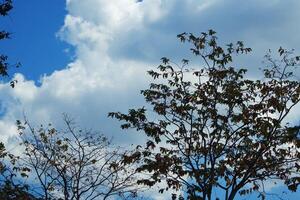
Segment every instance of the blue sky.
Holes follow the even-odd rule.
[[[67,113],[75,117],[78,122],[88,128],[98,129],[122,145],[141,140],[134,133],[120,134],[117,122],[107,119],[106,114],[111,111],[125,111],[129,108],[145,104],[139,94],[139,90],[146,88],[149,80],[145,75],[146,71],[158,65],[161,57],[166,56],[176,60],[187,58],[191,59],[194,65],[199,64],[198,60],[189,54],[187,46],[180,44],[176,38],[177,34],[183,32],[199,33],[212,28],[217,31],[221,42],[226,44],[233,41],[242,40],[254,50],[252,54],[237,60],[238,64],[249,69],[251,77],[256,77],[264,54],[269,49],[275,50],[280,46],[290,49],[295,48],[296,52],[300,52],[299,22],[300,16],[300,0],[270,0],[266,1],[256,0],[239,1],[233,0],[147,0],[140,2],[129,0],[15,0],[15,6],[9,17],[0,21],[0,25],[12,32],[12,39],[5,41],[1,41],[0,51],[9,55],[11,63],[22,62],[22,68],[11,71],[11,77],[20,81],[13,91],[7,83],[0,84],[0,93],[1,105],[0,134],[9,147],[15,146],[14,138],[16,134],[14,123],[16,119],[22,118],[24,112],[30,120],[37,124],[42,123],[53,122],[59,126],[61,122],[61,113]],[[288,119],[292,121],[299,120],[298,106]],[[297,199],[298,195],[294,194],[288,199]]]
[[[11,33],[11,39],[2,42],[0,50],[7,53],[10,57],[10,62],[21,62],[23,67],[17,70],[19,72],[25,75],[29,79],[38,80],[42,74],[49,74],[55,70],[64,68],[71,58],[70,54],[66,53],[65,50],[70,48],[70,46],[55,36],[57,32],[64,22],[64,16],[67,14],[65,5],[66,3],[62,0],[45,1],[35,0],[26,1],[18,0],[14,2],[14,8],[10,13],[9,17],[1,19],[1,27],[5,26]]]

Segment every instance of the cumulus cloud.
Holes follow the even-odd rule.
[[[7,140],[16,134],[14,123],[16,119],[22,119],[24,113],[28,116],[29,120],[37,124],[51,122],[59,124],[62,113],[68,113],[84,126],[98,129],[118,141],[131,142],[138,138],[131,135],[120,135],[117,122],[106,118],[107,112],[112,111],[125,111],[129,108],[143,104],[139,91],[147,86],[146,70],[156,66],[159,62],[160,57],[166,56],[180,61],[183,57],[191,58],[187,47],[177,42],[176,35],[184,31],[198,33],[213,28],[218,32],[222,42],[227,43],[231,41],[242,40],[249,44],[254,50],[254,54],[241,60],[245,67],[260,67],[262,57],[268,48],[275,48],[282,45],[288,48],[300,46],[300,41],[296,36],[299,30],[296,20],[300,14],[297,9],[300,3],[296,0],[284,1],[273,0],[264,2],[256,0],[242,2],[233,0],[224,1],[218,0],[183,0],[146,0],[142,1],[130,0],[67,0],[67,13],[64,25],[57,33],[58,37],[74,46],[75,50],[75,59],[62,70],[56,71],[49,75],[41,77],[39,85],[20,74],[16,74],[15,78],[20,81],[15,89],[11,89],[8,84],[0,84],[1,111],[0,130],[3,139]],[[298,116],[296,112],[293,116]]]

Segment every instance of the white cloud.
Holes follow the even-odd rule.
[[[300,46],[300,41],[295,37],[299,29],[294,19],[299,15],[296,8],[299,3],[295,1],[284,2],[272,0],[264,3],[256,0],[248,1],[243,3],[232,0],[226,2],[221,0],[207,1],[189,0],[185,1],[173,0],[169,1],[159,0],[145,0],[139,3],[135,0],[116,0],[112,1],[100,0],[67,0],[67,6],[68,14],[65,18],[65,23],[57,35],[74,46],[76,50],[76,59],[63,70],[53,72],[51,75],[42,77],[40,86],[36,86],[34,82],[26,79],[20,74],[15,75],[19,82],[15,89],[11,90],[7,84],[1,84],[0,89],[3,109],[7,112],[2,117],[2,123],[8,123],[22,116],[23,110],[34,121],[56,120],[63,111],[79,117],[90,126],[101,127],[100,116],[105,116],[109,109],[114,110],[118,109],[125,110],[137,102],[138,90],[145,87],[145,71],[157,64],[160,57],[167,56],[179,59],[187,55],[187,50],[183,48],[176,39],[176,34],[184,31],[197,33],[212,28],[220,32],[219,37],[230,40],[240,40],[250,41],[251,46],[259,53],[246,59],[250,66],[259,64],[263,53],[269,48],[277,47],[283,43],[289,48]]]

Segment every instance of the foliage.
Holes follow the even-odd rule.
[[[0,15],[5,17],[12,8],[12,1],[8,0],[4,1],[0,4]],[[8,63],[6,63],[7,58],[8,57],[4,55],[0,55],[0,74],[1,76],[5,76],[9,75],[7,73]],[[1,159],[5,157],[7,154],[5,151],[4,143],[0,142],[0,157]],[[0,40],[2,40],[8,38],[9,38],[9,33],[5,31],[0,31]],[[0,165],[1,172],[2,171],[4,163],[0,163],[1,167]]]
[[[8,56],[3,54],[0,54],[0,76],[4,77],[7,76],[8,76],[8,69],[10,66],[10,64],[8,62]],[[4,17],[7,16],[13,7],[13,5],[12,0],[3,0],[1,4],[0,2],[0,16]],[[10,33],[5,30],[0,30],[0,40],[9,39],[10,37]],[[15,80],[14,80],[10,82],[11,87],[15,87],[15,85],[17,81]],[[15,67],[20,67],[20,63],[19,63],[15,65],[17,66]]]
[[[26,184],[21,183],[17,179],[18,175],[25,177],[27,176],[28,168],[21,167],[16,164],[19,158],[15,156],[7,151],[6,150],[4,144],[0,141],[0,199],[14,200],[21,199],[29,199],[27,200],[36,199],[28,192],[28,188]],[[0,54],[0,76],[3,77],[8,76],[8,69],[10,65],[7,61],[8,57],[6,55]],[[0,4],[0,16],[6,17],[13,7],[12,0],[3,0]],[[0,30],[0,40],[8,39],[11,34],[4,30]],[[14,88],[16,81],[14,80],[9,84]]]
[[[9,11],[13,8],[12,1],[13,0],[4,0],[0,5],[0,14],[1,16],[5,16],[8,15]],[[2,37],[2,34],[1,35]],[[6,36],[7,38],[7,35]]]
[[[46,200],[51,199],[87,199],[106,199],[113,196],[118,196],[124,198],[134,198],[138,189],[134,181],[136,172],[132,168],[131,164],[125,164],[122,160],[125,153],[119,148],[114,148],[110,143],[106,137],[98,133],[80,130],[69,117],[65,116],[64,120],[66,127],[66,131],[59,131],[53,128],[51,124],[47,127],[42,126],[36,130],[27,121],[23,125],[19,120],[18,125],[25,149],[25,163],[33,172],[32,177],[36,176],[36,178],[42,192],[41,197]]]
[[[19,158],[15,156],[7,151],[2,143],[0,143],[0,160],[1,158],[0,165],[0,199],[14,200],[23,199],[33,200],[36,199],[28,190],[29,190],[28,185],[24,183],[21,177],[26,178],[29,171],[29,168],[18,165]]]
[[[152,186],[160,182],[165,182],[167,186],[158,191],[162,193],[167,190],[171,189],[184,192],[188,199],[212,199],[213,191],[224,191],[224,199],[231,200],[235,198],[238,193],[242,195],[255,191],[260,192],[260,196],[263,200],[266,196],[261,185],[267,180],[283,180],[291,191],[296,191],[300,182],[299,171],[299,149],[300,145],[299,134],[299,126],[293,126],[285,121],[289,113],[299,101],[300,85],[298,81],[293,80],[292,68],[299,65],[299,56],[294,57],[289,51],[282,48],[278,49],[280,60],[273,60],[270,55],[266,56],[268,67],[263,70],[264,79],[260,80],[252,80],[244,77],[248,70],[231,67],[234,55],[250,53],[251,48],[246,48],[242,42],[232,43],[224,47],[218,46],[216,34],[212,29],[198,37],[192,34],[182,33],[177,36],[183,42],[188,42],[194,55],[202,59],[201,66],[198,70],[188,69],[189,60],[183,59],[181,66],[174,64],[167,58],[162,58],[162,63],[157,70],[152,70],[148,73],[154,80],[147,89],[140,92],[153,109],[148,111],[145,107],[136,109],[130,109],[127,114],[116,112],[109,113],[109,116],[124,122],[121,126],[122,129],[134,129],[145,134],[148,140],[143,147],[139,145],[135,153],[128,157],[128,163],[133,158],[141,161],[138,171],[150,174],[149,178],[139,180],[140,184]],[[183,196],[178,196],[174,193],[172,199],[183,199]]]
[[[12,181],[5,181],[4,184],[1,185],[0,190],[0,199],[11,200],[21,200],[19,199],[26,200],[38,200],[38,199],[28,192],[28,188],[23,185],[14,185]]]

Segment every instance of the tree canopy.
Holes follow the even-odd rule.
[[[299,134],[299,126],[286,121],[289,113],[300,100],[300,82],[293,79],[292,68],[299,65],[299,56],[294,56],[291,52],[279,47],[279,60],[274,60],[269,54],[265,57],[268,66],[262,70],[262,79],[251,79],[245,78],[248,70],[232,66],[234,57],[243,54],[248,54],[252,49],[244,46],[243,42],[231,43],[223,47],[219,45],[215,31],[211,30],[198,35],[184,33],[177,35],[181,42],[188,42],[194,55],[202,60],[200,68],[190,69],[188,60],[183,59],[181,66],[164,57],[157,70],[150,70],[149,75],[154,79],[149,88],[141,91],[148,105],[142,108],[130,109],[128,113],[112,112],[108,115],[122,121],[121,129],[134,129],[146,135],[149,140],[143,145],[138,145],[135,153],[127,157],[127,161],[131,162],[133,158],[141,160],[137,171],[148,174],[138,182],[151,187],[163,181],[167,185],[158,191],[162,193],[168,190],[178,191],[172,195],[172,199],[196,199],[209,200],[214,197],[229,200],[234,199],[237,194],[245,195],[256,191],[263,200],[266,194],[263,188],[264,182],[272,180],[281,180],[287,185],[288,189],[295,192],[300,182],[299,171],[299,149],[300,145]],[[214,191],[224,191],[224,196],[214,196]]]
[[[31,126],[26,119],[24,124],[18,121],[18,125],[25,150],[24,154],[22,157],[23,165],[31,170],[30,176],[33,180],[31,185],[37,188],[33,192],[38,193],[35,195],[45,200],[56,199],[62,199],[66,200],[73,199],[83,199],[87,200],[100,199],[108,199],[116,196],[122,199],[129,198],[133,199],[136,195],[139,187],[136,183],[136,172],[131,163],[130,164],[123,162],[123,157],[128,152],[118,147],[114,147],[106,137],[99,133],[89,130],[83,130],[78,127],[71,118],[65,115],[64,120],[66,128],[60,131],[56,129],[51,125],[37,128]]]

